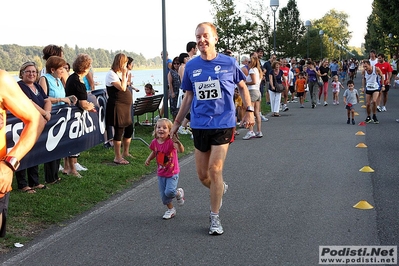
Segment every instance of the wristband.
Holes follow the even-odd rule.
[[[16,157],[12,156],[6,156],[2,158],[2,162],[3,160],[7,166],[11,168],[12,171],[13,169],[14,173],[18,168],[20,164],[20,163]]]
[[[246,112],[254,112],[254,107],[253,106],[249,106],[246,108]]]
[[[181,125],[181,122],[176,119],[173,121],[176,122],[180,125]]]

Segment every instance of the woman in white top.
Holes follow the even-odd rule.
[[[247,140],[253,138],[259,138],[263,137],[261,130],[261,123],[260,108],[261,98],[260,87],[260,83],[263,77],[263,73],[260,64],[259,60],[256,55],[252,55],[249,62],[248,67],[249,71],[246,80],[246,84],[248,88],[250,94],[252,105],[254,108],[254,113],[256,124],[257,130],[256,134],[253,130],[253,126],[249,126],[249,130],[247,133],[242,139]]]

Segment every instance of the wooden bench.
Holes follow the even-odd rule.
[[[159,107],[164,95],[162,94],[158,94],[160,95],[149,96],[138,98],[136,100],[133,105],[133,110],[134,114],[137,118],[136,123],[140,124],[139,117],[140,116],[144,114],[150,113],[152,114],[152,118],[150,121],[150,125],[153,125],[154,119],[154,114],[157,110],[159,114]]]

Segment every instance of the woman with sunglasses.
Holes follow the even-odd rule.
[[[169,95],[170,103],[170,108],[173,119],[174,120],[179,110],[177,106],[178,99],[181,82],[180,77],[178,72],[180,66],[179,57],[175,57],[172,62],[172,66],[168,74]]]
[[[36,108],[44,118],[48,122],[51,118],[51,110],[52,106],[50,100],[43,90],[43,88],[37,83],[37,79],[39,72],[38,68],[34,62],[26,62],[21,66],[19,74],[20,81],[18,81],[18,84],[26,95],[32,102]],[[18,189],[24,192],[29,193],[36,193],[36,189],[44,189],[47,187],[44,185],[39,183],[38,165],[36,165],[20,171],[16,171],[16,178],[18,185]],[[26,180],[26,173],[28,177],[28,180]]]

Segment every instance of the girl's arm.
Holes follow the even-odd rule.
[[[154,159],[156,155],[155,151],[152,151],[146,160],[145,163],[146,166],[150,166],[149,165],[151,161],[152,160]]]

